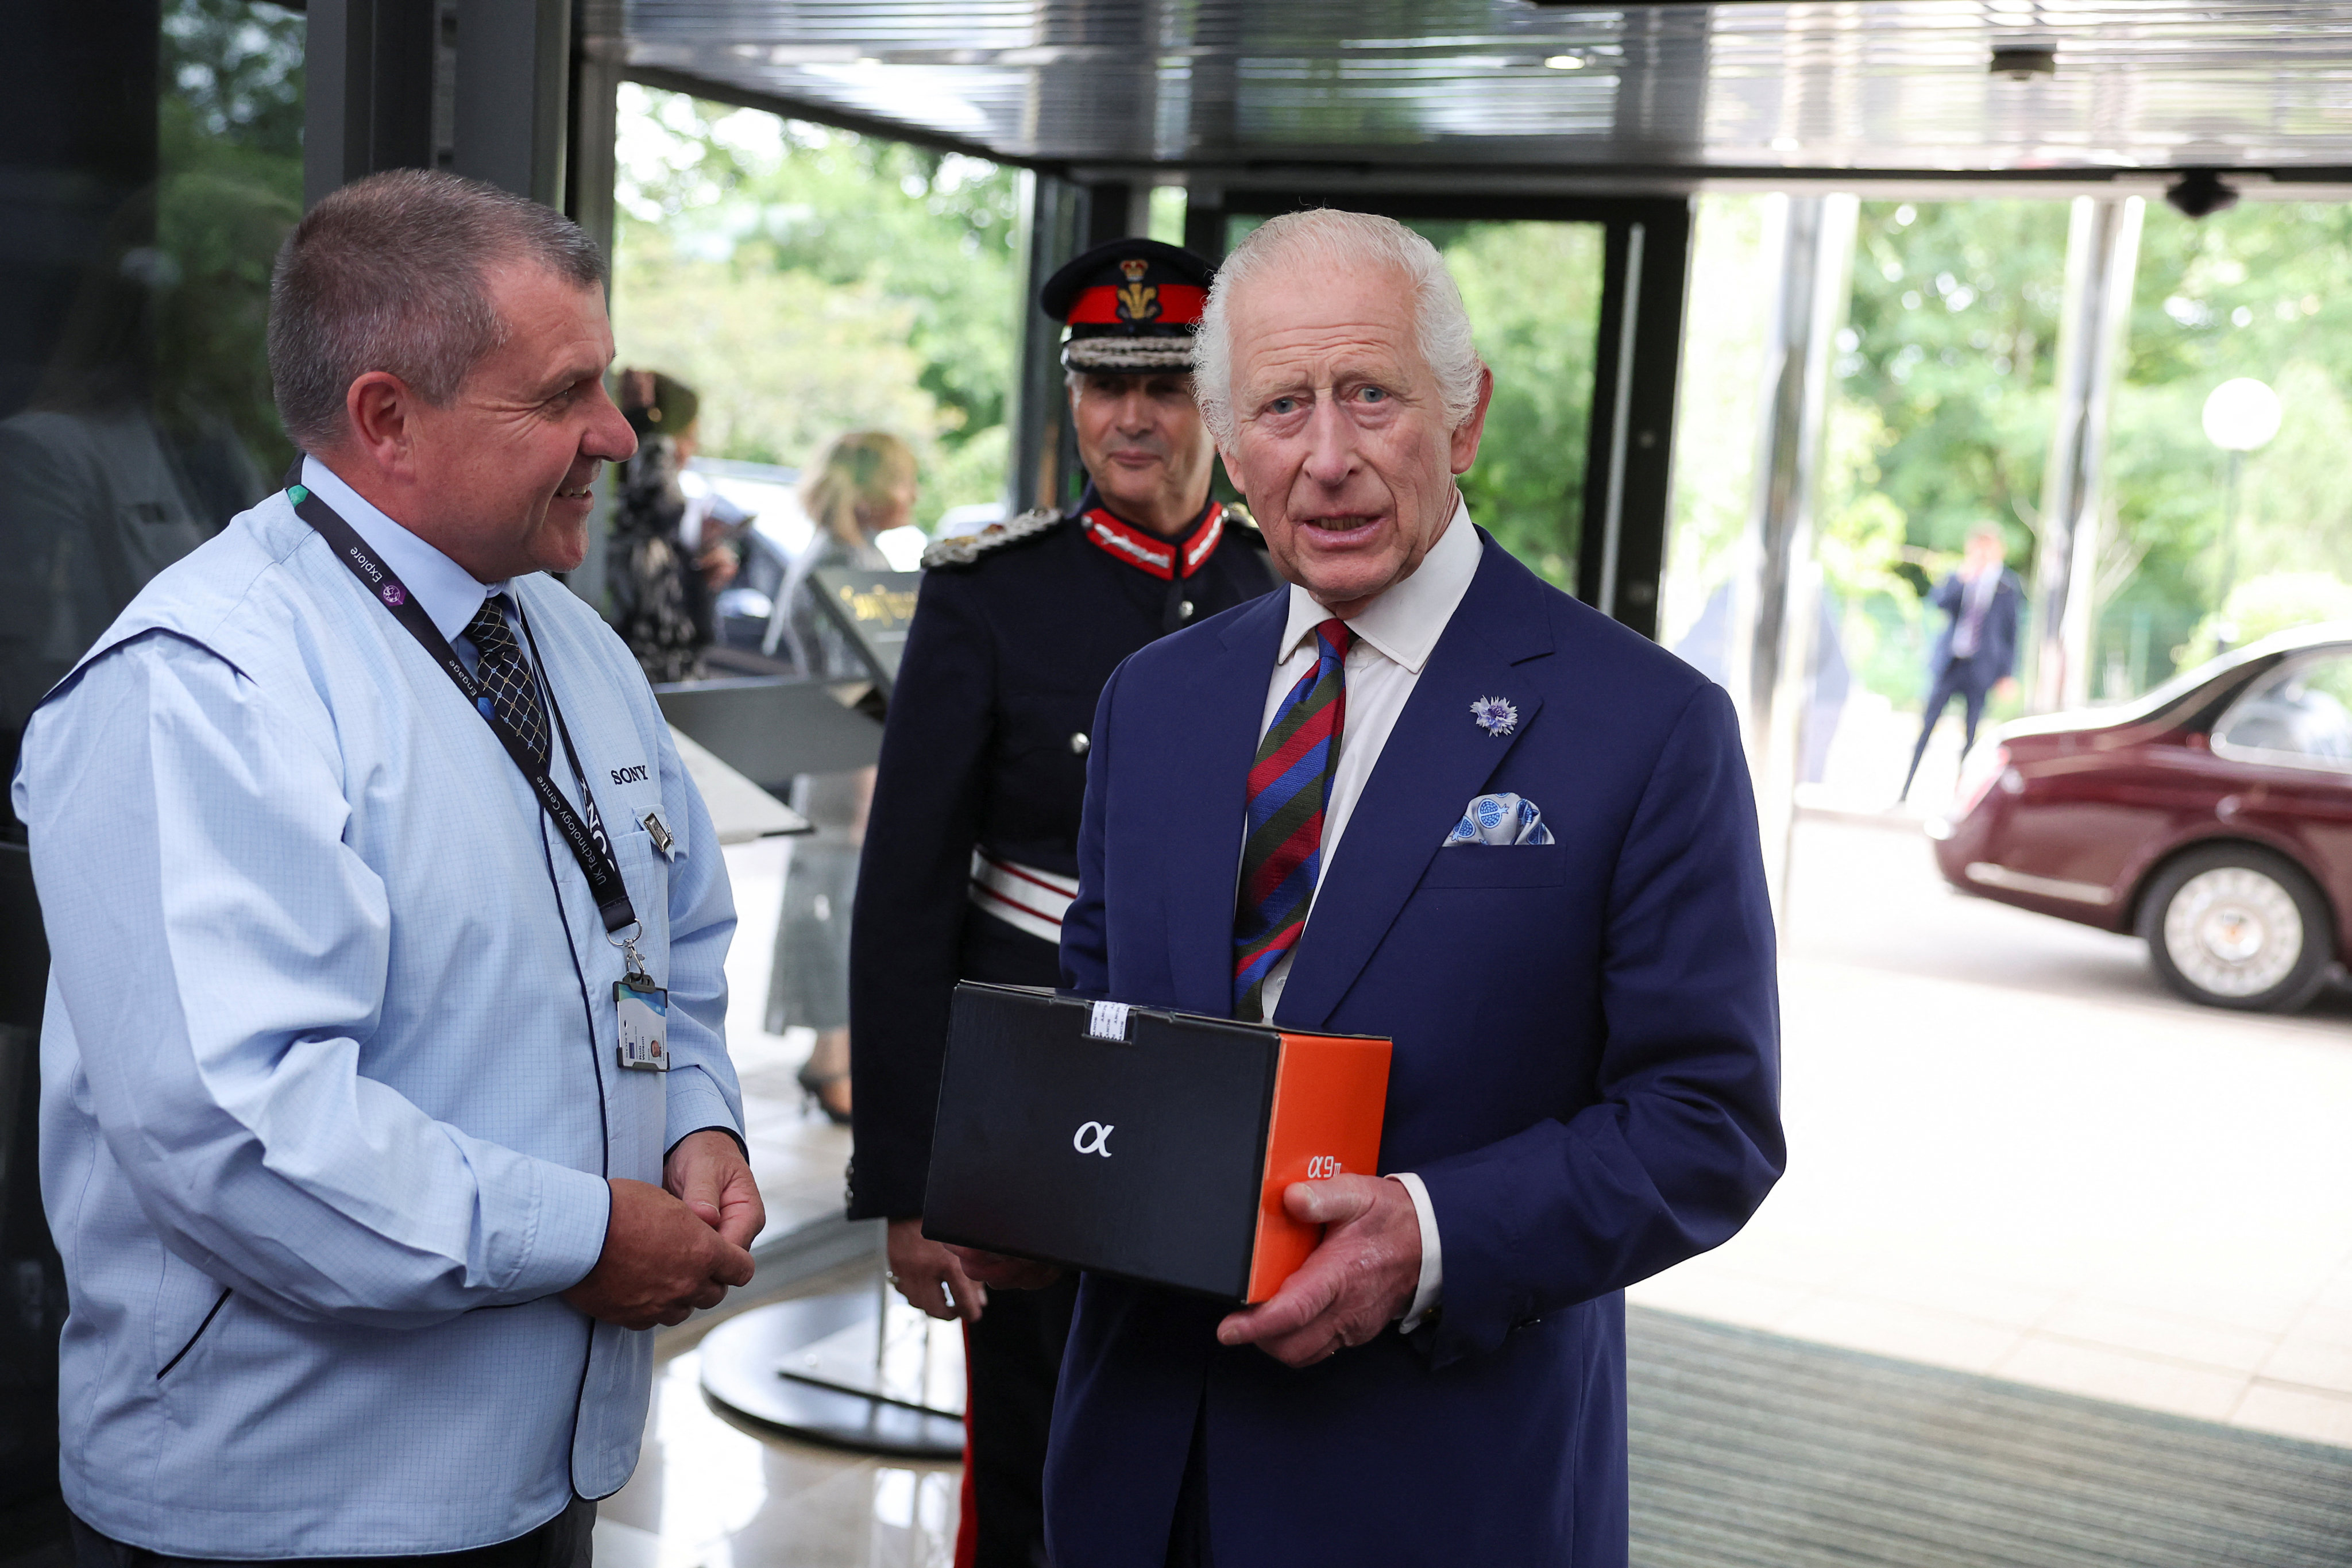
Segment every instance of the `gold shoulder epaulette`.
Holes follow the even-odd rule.
[[[972,533],[936,541],[927,547],[919,562],[923,570],[971,564],[986,552],[1041,533],[1064,521],[1060,513],[1041,507]]]

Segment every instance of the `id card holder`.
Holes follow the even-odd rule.
[[[670,1065],[667,1048],[667,991],[641,975],[614,982],[614,992],[617,1014],[619,1066],[627,1069],[667,1072]]]

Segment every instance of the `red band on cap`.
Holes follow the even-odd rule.
[[[1197,285],[1146,283],[1114,286],[1103,285],[1081,290],[1066,320],[1072,325],[1115,324],[1131,323],[1178,326],[1198,322],[1205,302],[1206,289]]]

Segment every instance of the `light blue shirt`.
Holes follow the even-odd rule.
[[[611,1175],[658,1182],[665,1151],[698,1128],[741,1129],[740,1093],[721,1036],[732,906],[715,837],[635,660],[586,605],[541,574],[509,585],[575,743],[644,929],[637,947],[670,995],[668,1074],[621,1070],[611,989],[623,972],[580,870],[488,725],[279,494],[156,578],[29,721],[16,784],[54,959],[43,1034],[42,1190],[71,1292],[61,1352],[62,1477],[68,1505],[109,1536],[175,1555],[236,1558],[424,1553],[480,1546],[530,1531],[580,1496],[613,1492],[633,1469],[649,1389],[651,1335],[593,1323],[560,1299],[601,1252]],[[488,590],[312,464],[304,476],[394,565],[444,630],[460,632]],[[643,824],[653,812],[676,839],[665,858]],[[552,776],[577,805],[577,784],[558,747]]]

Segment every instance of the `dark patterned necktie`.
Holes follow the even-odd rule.
[[[487,717],[492,712],[524,742],[530,754],[543,766],[549,755],[549,728],[535,680],[505,616],[509,597],[501,594],[487,598],[464,632],[478,651],[477,677],[486,694],[478,700]]]
[[[1344,660],[1353,637],[1345,622],[1334,617],[1317,626],[1318,660],[1286,694],[1263,740],[1248,780],[1247,825],[1234,932],[1234,1016],[1251,1022],[1264,1017],[1262,994],[1265,978],[1299,939],[1319,877],[1326,807],[1341,739],[1345,705]]]

